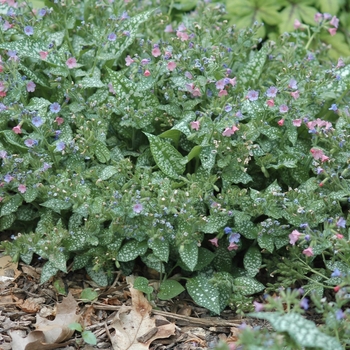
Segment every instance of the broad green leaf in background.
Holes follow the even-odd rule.
[[[192,272],[195,268],[197,264],[198,260],[198,247],[196,242],[191,242],[193,243],[185,244],[182,250],[180,247],[180,251],[179,251],[181,259]]]
[[[184,172],[185,168],[185,164],[182,164],[183,156],[169,143],[165,141],[159,137],[151,134],[145,133],[149,141],[152,154],[156,163],[163,173],[172,178],[177,178]]]
[[[159,291],[157,295],[159,299],[164,300],[169,300],[175,297],[184,291],[185,289],[180,283],[175,280],[170,280],[170,279],[161,283],[160,286]]]

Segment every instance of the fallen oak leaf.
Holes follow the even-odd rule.
[[[130,292],[132,300],[132,307],[128,306],[122,305],[111,325],[111,327],[115,329],[115,333],[111,335],[111,341],[114,350],[148,350],[150,345],[155,339],[166,338],[175,334],[175,325],[172,323],[167,323],[156,328],[156,319],[149,316],[152,308],[142,292],[130,287]]]
[[[57,304],[57,310],[56,315],[54,320],[49,320],[44,318],[37,314],[36,317],[36,322],[35,326],[37,331],[42,331],[44,335],[46,343],[59,343],[65,341],[73,335],[74,331],[68,327],[68,325],[75,322],[79,322],[81,316],[76,314],[76,311],[78,304],[72,295],[69,293],[67,297],[62,299],[62,303]]]
[[[17,331],[10,331],[9,334],[11,336],[12,340],[11,344],[11,348],[17,350],[53,350],[67,345],[71,342],[67,342],[58,344],[51,344],[45,343],[45,339],[44,335],[42,331],[37,331],[37,330],[29,333],[27,337],[23,338]]]

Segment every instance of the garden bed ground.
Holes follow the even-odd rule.
[[[9,332],[15,332],[24,338],[33,333],[38,315],[50,320],[55,320],[59,312],[57,307],[65,297],[57,292],[51,281],[43,285],[39,284],[41,268],[39,260],[33,267],[23,264],[9,266],[3,263],[7,260],[3,258],[2,275],[15,278],[0,283],[0,342],[0,350],[14,349]],[[238,327],[244,322],[254,325],[262,322],[258,320],[244,320],[234,315],[232,311],[228,310],[222,313],[221,317],[210,317],[207,310],[196,306],[188,299],[180,299],[169,302],[158,302],[151,312],[151,317],[162,318],[162,324],[170,322],[175,324],[175,333],[167,338],[154,340],[149,349],[201,349],[212,348],[221,339],[228,342],[234,342],[239,331]],[[77,271],[66,275],[62,274],[58,280],[63,288],[70,293],[78,303],[77,313],[81,315],[81,319],[87,330],[91,330],[97,338],[97,346],[80,345],[79,334],[75,333],[64,342],[63,349],[113,349],[111,340],[113,333],[112,321],[122,306],[131,305],[131,295],[124,276],[117,275],[113,285],[105,288],[100,288],[82,271]],[[79,298],[83,288],[92,288],[100,294],[97,301],[86,303],[82,302]],[[59,320],[56,328],[63,327]],[[23,340],[23,350],[28,341]],[[46,348],[56,349],[56,346]],[[139,349],[144,349],[141,344]],[[52,323],[53,328],[56,323]]]

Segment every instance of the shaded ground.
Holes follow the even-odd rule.
[[[35,267],[21,264],[17,267],[7,263],[6,269],[2,266],[1,274],[3,277],[0,283],[0,350],[23,350],[39,350],[35,347],[25,347],[25,343],[15,346],[22,348],[14,349],[11,344],[14,332],[10,335],[13,331],[22,337],[28,339],[28,334],[32,336],[37,322],[37,316],[50,320],[55,320],[57,313],[57,305],[62,302],[64,295],[58,293],[52,280],[44,285],[39,285],[41,269],[40,262]],[[67,350],[80,349],[88,350],[93,349],[114,349],[111,341],[114,336],[115,329],[111,325],[121,307],[131,305],[130,291],[124,277],[120,275],[116,276],[113,285],[105,288],[99,288],[82,270],[66,275],[56,276],[55,280],[61,287],[72,295],[77,303],[76,311],[81,317],[80,322],[86,330],[93,332],[97,339],[97,345],[93,346],[88,345],[81,341],[80,333],[76,332],[68,337],[63,343],[54,345],[48,348],[55,349],[60,347]],[[162,319],[161,323],[175,323],[174,334],[167,338],[154,340],[148,348],[154,350],[173,349],[183,350],[212,348],[218,343],[220,339],[228,343],[234,343],[243,320],[229,310],[222,313],[221,317],[210,317],[206,309],[198,307],[189,299],[175,299],[171,301],[158,301],[151,311],[151,317]],[[81,292],[86,288],[91,288],[98,292],[98,299],[93,302],[83,302],[79,300]],[[243,322],[254,325],[261,322],[257,320],[247,319]],[[147,341],[151,334],[145,334],[141,340]]]

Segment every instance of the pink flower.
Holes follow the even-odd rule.
[[[145,70],[144,74],[142,74],[146,77],[150,76],[151,74],[149,70]]]
[[[116,91],[115,91],[113,86],[112,83],[108,83],[109,92],[115,95],[116,93]]]
[[[172,53],[170,51],[166,51],[164,55],[165,59],[168,59],[172,57]]]
[[[143,205],[139,203],[135,204],[133,207],[133,211],[138,214],[142,212],[143,209]]]
[[[324,162],[329,160],[329,157],[325,155],[322,155],[321,158],[321,162]]]
[[[25,193],[27,189],[25,185],[21,184],[18,186],[18,191],[23,194],[24,193]]]
[[[301,25],[301,22],[297,19],[295,19],[294,24],[294,29],[299,29]]]
[[[322,18],[323,17],[321,13],[316,13],[314,16],[315,23],[316,21],[317,23],[320,22],[320,21]]]
[[[266,101],[266,102],[269,107],[273,107],[275,104],[273,99],[270,99]]]
[[[297,91],[291,92],[290,94],[295,100],[299,98],[300,96],[298,89]]]
[[[216,237],[207,241],[212,242],[210,243],[216,247],[219,247],[218,242],[218,238]]]
[[[188,34],[184,32],[177,31],[176,35],[178,35],[176,36],[182,40],[180,41],[187,41],[189,38]]]
[[[184,74],[186,78],[191,79],[193,79],[193,77],[191,73],[187,71],[184,73]]]
[[[36,87],[36,84],[33,82],[31,81],[27,83],[26,88],[28,92],[34,92]]]
[[[236,85],[237,81],[236,77],[233,77],[235,78],[229,79],[229,83],[234,87]]]
[[[344,61],[340,58],[339,57],[338,62],[336,68],[344,67],[345,66]]]
[[[290,236],[288,236],[290,240],[290,244],[295,245],[295,244],[299,238],[301,234],[299,231],[295,230],[294,230],[288,235]]]
[[[302,253],[308,257],[310,257],[314,255],[312,247],[307,247],[309,248],[304,249]]]
[[[157,57],[161,55],[161,52],[159,48],[158,47],[154,47],[152,51],[152,55],[155,57]]]
[[[173,71],[176,67],[176,63],[172,61],[167,64],[167,69],[171,71]]]
[[[314,159],[317,160],[321,159],[324,154],[322,150],[320,149],[312,148],[310,151]]]
[[[223,90],[225,87],[225,79],[222,79],[218,80],[215,84],[216,88],[219,90]]]
[[[42,60],[46,60],[46,59],[48,55],[48,51],[40,51],[39,53],[40,57]]]
[[[339,23],[339,19],[335,16],[333,16],[330,22],[330,25],[335,26],[333,27],[338,28]]]
[[[66,62],[67,67],[70,69],[75,68],[77,65],[77,61],[74,57],[70,57]]]
[[[125,59],[126,65],[126,66],[130,66],[134,61],[130,56],[129,54]]]
[[[238,245],[233,242],[231,242],[227,249],[228,249],[229,251],[236,250],[240,247]]]
[[[302,122],[302,120],[300,119],[296,119],[292,121],[293,125],[297,127],[300,127]]]
[[[0,81],[0,92],[6,92],[7,90],[7,88],[4,82],[5,81]]]
[[[345,237],[341,234],[337,233],[336,236],[337,239],[342,239]]]
[[[277,122],[279,126],[283,126],[284,124],[284,119],[281,119]]]
[[[58,124],[56,125],[60,125],[63,124],[64,120],[64,119],[60,117],[56,117],[55,122]]]
[[[192,121],[190,124],[192,129],[198,131],[200,126],[200,121],[196,120],[198,121]]]
[[[334,36],[336,34],[337,30],[337,28],[329,28],[328,30],[331,36]]]
[[[12,130],[17,134],[21,134],[22,133],[21,129],[21,125],[18,125],[12,128]]]
[[[230,128],[225,128],[225,129],[222,134],[224,136],[228,137],[232,136],[235,132],[239,130],[239,128],[234,125]]]
[[[222,90],[220,90],[218,94],[219,97],[225,96],[229,93],[226,92],[228,91],[224,89]]]

